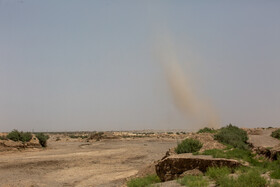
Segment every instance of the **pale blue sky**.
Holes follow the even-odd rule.
[[[279,126],[280,120],[280,1],[243,1],[132,1],[114,0],[110,1],[60,0],[0,0],[0,131],[6,131],[16,128],[20,130],[54,131],[69,130],[105,130],[150,129],[188,129],[192,127],[175,107],[163,73],[153,54],[154,38],[162,32],[168,32],[176,47],[176,53],[185,72],[191,74],[197,93],[209,97],[220,116],[222,126],[231,123],[242,127]]]

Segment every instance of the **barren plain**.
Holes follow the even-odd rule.
[[[159,138],[155,137],[149,138],[132,138],[110,139],[88,142],[81,139],[64,139],[57,141],[56,137],[52,136],[48,141],[48,148],[37,148],[18,151],[19,150],[4,152],[0,152],[0,187],[9,186],[53,186],[51,187],[60,186],[121,186],[125,184],[127,178],[136,175],[139,171],[154,161],[160,159],[170,147],[174,147],[177,143],[178,139],[172,138]]]

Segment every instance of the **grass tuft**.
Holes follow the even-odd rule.
[[[250,169],[247,173],[243,173],[236,178],[231,177],[233,176],[228,176],[230,169],[220,168],[209,168],[206,174],[211,178],[215,180],[217,184],[221,187],[264,187],[267,185],[267,181],[262,177],[261,177],[259,172],[256,170]],[[225,173],[222,172],[224,171]]]
[[[160,180],[158,176],[156,175],[148,175],[148,176],[140,178],[131,179],[131,180],[127,182],[127,186],[130,187],[145,187],[150,185],[156,183],[160,182]]]
[[[207,187],[209,184],[208,180],[204,178],[203,177],[202,175],[196,176],[195,176],[190,175],[186,176],[180,179],[178,179],[178,183],[181,183],[179,184],[184,185],[190,187]]]
[[[212,179],[217,180],[221,178],[230,174],[231,173],[231,169],[227,167],[209,167],[208,169],[207,167],[206,175]]]

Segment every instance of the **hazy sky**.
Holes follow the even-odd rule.
[[[162,68],[155,58],[156,37],[166,32],[171,39],[183,72],[191,78],[195,92],[210,101],[220,117],[222,126],[230,123],[245,127],[270,126],[280,126],[280,1],[235,0],[231,1],[163,1],[102,0],[98,1],[73,0],[0,0],[0,131],[8,131],[13,129],[43,131],[86,130],[168,129],[191,129],[191,125],[175,106]]]

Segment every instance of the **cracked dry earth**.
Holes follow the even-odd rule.
[[[174,147],[177,143],[177,140],[171,139],[163,139],[139,138],[141,139],[128,140],[124,139],[116,140],[104,140],[100,142],[91,142],[93,143],[82,142],[50,141],[48,149],[36,150],[31,150],[19,152],[0,152],[0,187],[29,186],[50,186],[54,187],[59,186],[101,186],[122,186],[125,182],[126,178],[133,176],[141,169],[152,162],[161,158],[170,147]]]

